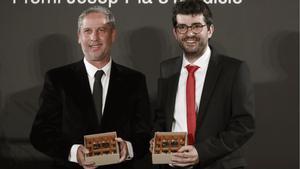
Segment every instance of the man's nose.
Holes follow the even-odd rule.
[[[98,40],[98,32],[97,31],[93,31],[90,36],[90,39],[93,40]]]
[[[186,36],[194,36],[195,34],[190,26],[189,28],[188,26],[187,30],[186,34],[188,35]]]

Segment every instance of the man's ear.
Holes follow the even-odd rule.
[[[212,23],[209,27],[208,32],[208,38],[211,38],[215,30],[214,26]]]
[[[176,30],[177,29],[173,28],[173,34],[176,40],[178,40],[177,33],[176,34]]]
[[[114,27],[114,29],[112,29],[112,42],[114,42],[116,40],[117,36],[117,31]]]
[[[77,33],[78,43],[80,44],[81,43],[80,32],[79,30]]]

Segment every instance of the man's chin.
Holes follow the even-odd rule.
[[[196,50],[187,49],[189,50],[186,49],[184,50],[186,54],[189,54],[194,55],[198,53],[199,53],[199,51],[195,49]]]
[[[197,50],[185,50],[184,52],[187,58],[192,58],[190,59],[197,58],[202,55],[201,52],[200,52]]]
[[[199,50],[199,46],[197,45],[184,45],[183,47],[185,51],[190,52],[195,52]]]
[[[104,59],[100,56],[98,55],[97,55],[89,55],[89,57],[87,59],[91,61],[100,61]]]
[[[101,53],[90,53],[90,57],[94,60],[99,60],[103,59],[103,55],[102,57]]]

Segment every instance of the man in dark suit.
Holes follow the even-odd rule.
[[[91,169],[96,167],[94,163],[85,161],[84,156],[88,151],[83,145],[83,136],[91,134],[116,131],[118,136],[117,140],[120,145],[120,163],[118,164],[104,166],[98,168],[132,168],[133,159],[144,156],[147,152],[148,148],[149,134],[151,129],[149,119],[150,114],[148,94],[144,75],[138,72],[115,63],[110,56],[111,52],[111,47],[116,37],[115,19],[111,12],[106,8],[99,6],[87,9],[79,16],[78,23],[78,41],[82,48],[84,55],[84,59],[78,62],[51,70],[47,71],[43,90],[41,94],[40,107],[35,119],[30,136],[31,141],[35,148],[44,153],[54,158],[64,168],[86,168]]]
[[[183,51],[183,56],[172,58],[161,63],[161,73],[158,90],[159,107],[156,113],[154,125],[154,131],[184,131],[188,133],[188,145],[181,148],[178,152],[173,154],[172,159],[172,163],[161,167],[164,168],[180,167],[210,169],[232,169],[243,168],[247,165],[241,154],[241,146],[247,142],[254,132],[254,102],[253,89],[250,81],[249,72],[245,62],[219,54],[208,43],[214,32],[214,26],[212,20],[212,15],[208,6],[202,0],[186,0],[181,2],[177,2],[173,10],[173,33]]]

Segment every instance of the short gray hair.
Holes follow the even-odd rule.
[[[78,18],[78,31],[79,33],[82,25],[83,20],[88,14],[93,13],[101,13],[105,15],[106,17],[106,19],[107,23],[111,25],[113,29],[114,27],[115,29],[115,18],[111,11],[108,8],[100,6],[96,6],[89,8],[83,11]]]

